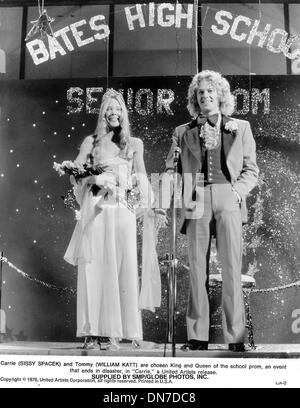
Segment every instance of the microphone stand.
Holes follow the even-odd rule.
[[[175,327],[176,321],[176,300],[177,296],[176,283],[176,273],[178,261],[176,257],[176,233],[177,235],[176,226],[177,216],[176,205],[176,197],[178,177],[177,178],[178,170],[178,166],[179,152],[174,152],[174,178],[173,197],[172,220],[172,229],[171,250],[171,254],[167,256],[167,261],[169,265],[168,270],[168,311],[169,309],[168,318],[168,342],[172,344],[172,357],[176,357]]]
[[[1,310],[2,302],[2,274],[3,262],[2,260],[4,255],[3,251],[1,251],[0,254],[0,308]]]
[[[1,328],[3,324],[1,321],[2,315],[2,283],[3,275],[2,277],[3,258],[4,254],[1,250],[0,255],[0,343],[2,343],[4,334],[5,333],[5,321],[4,324],[4,333],[1,330]]]

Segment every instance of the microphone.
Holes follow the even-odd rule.
[[[178,147],[177,146],[174,150],[173,155],[173,159],[174,165],[178,163],[179,157],[181,153],[181,149]]]

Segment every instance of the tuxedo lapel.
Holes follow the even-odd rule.
[[[201,161],[201,148],[200,143],[199,130],[198,126],[195,126],[186,131],[184,138],[186,144],[188,148],[192,153],[198,161]]]
[[[200,143],[199,128],[194,121],[190,123],[190,128],[185,132],[184,139],[186,144],[188,148],[197,160],[201,162],[201,147]],[[225,129],[225,124],[233,119],[223,115],[222,114],[221,132],[223,144],[223,149],[226,160],[233,144],[236,139],[236,131],[232,132]]]
[[[225,129],[225,124],[231,120],[232,119],[224,115],[222,115],[222,123],[221,128],[223,145],[223,149],[226,160],[234,142],[236,138],[236,131],[232,132]]]

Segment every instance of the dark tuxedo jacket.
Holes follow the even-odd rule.
[[[246,198],[249,193],[257,183],[259,171],[256,162],[256,145],[252,133],[249,121],[232,118],[222,115],[221,126],[221,131],[223,147],[227,166],[230,174],[232,187],[237,191],[241,198],[241,207],[242,221],[247,223],[247,215]],[[196,174],[199,174],[202,164],[202,154],[199,133],[199,128],[195,119],[194,121],[177,127],[174,132],[173,137],[173,142],[166,161],[166,170],[173,169],[173,157],[175,148],[179,147],[181,150],[178,167],[179,171],[183,176],[186,172],[192,174],[192,182],[187,185],[183,184],[183,194],[192,200],[196,187]],[[186,228],[186,221],[191,217],[186,215],[188,210],[183,202],[181,217],[181,232],[185,234]],[[236,130],[231,131],[225,129],[225,123],[232,121],[236,124]]]

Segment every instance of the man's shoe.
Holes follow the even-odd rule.
[[[181,350],[184,351],[201,351],[208,350],[208,341],[201,341],[193,339],[189,340],[188,341],[188,342],[181,347]]]
[[[246,352],[245,347],[243,343],[233,343],[229,344],[229,348],[228,346],[229,351],[238,352]]]

